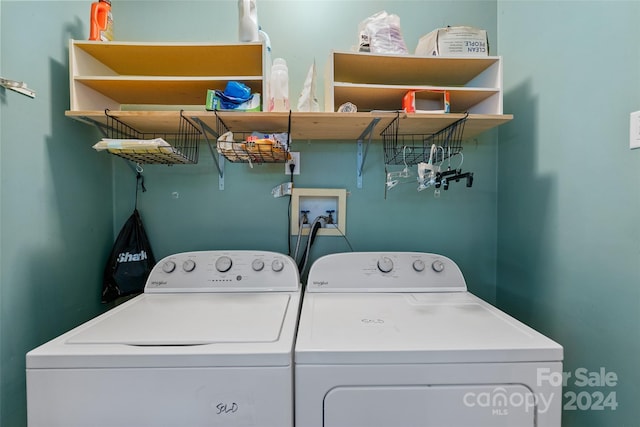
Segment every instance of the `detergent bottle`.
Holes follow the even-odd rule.
[[[239,16],[239,40],[242,42],[256,42],[260,41],[257,14],[257,7],[256,0],[238,0]]]
[[[113,40],[113,18],[111,8],[111,0],[100,0],[91,4],[90,28],[90,35],[89,40],[104,41],[109,41]]]

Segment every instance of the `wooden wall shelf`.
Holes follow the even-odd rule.
[[[500,57],[426,57],[411,55],[378,54],[334,51],[330,55],[325,75],[325,111],[337,111],[340,105],[346,102],[350,102],[356,105],[359,111],[368,111],[378,109],[394,110],[401,109],[403,96],[408,90],[432,90],[449,92],[452,113],[490,114],[502,115],[502,65]]]
[[[402,112],[342,113],[318,113],[292,112],[291,117],[291,134],[293,140],[343,140],[351,142],[358,138],[375,117],[380,119],[372,132],[373,139],[381,139],[380,132],[400,114],[400,128],[402,133],[411,134],[429,134],[437,132],[463,117],[465,114],[409,114]],[[197,118],[215,130],[218,116],[230,130],[238,132],[257,130],[267,132],[281,132],[287,129],[289,113],[285,112],[274,113],[258,112],[234,112],[184,111],[183,116],[189,119]],[[143,133],[160,132],[176,132],[180,111],[108,111],[110,115]],[[487,115],[469,114],[462,139],[471,139],[486,131],[499,126],[513,119],[513,115]],[[67,111],[66,115],[71,118],[93,124],[97,123],[106,125],[106,116],[104,111]]]
[[[142,134],[177,133],[181,115],[199,130],[209,143],[218,136],[220,120],[229,131],[243,133],[255,131],[274,133],[290,131],[292,140],[327,140],[357,142],[357,186],[362,187],[362,173],[370,141],[383,139],[381,133],[397,118],[398,132],[405,135],[430,135],[445,129],[468,115],[461,140],[468,140],[512,120],[513,116],[502,113],[502,66],[500,57],[449,58],[367,54],[348,52],[331,52],[325,79],[325,112],[272,112],[205,111],[204,107],[208,89],[223,90],[229,81],[239,81],[250,87],[253,93],[261,93],[264,111],[266,89],[265,46],[261,43],[216,44],[201,43],[98,42],[70,40],[70,109],[65,113],[68,117],[94,125],[109,134],[109,116]],[[408,90],[423,90],[449,91],[451,113],[407,113],[400,111],[402,98]],[[338,106],[348,101],[358,106],[358,113],[337,113]],[[224,158],[217,162],[220,179],[220,189],[224,189]]]
[[[259,43],[218,44],[208,43],[174,43],[104,42],[71,40],[69,49],[70,59],[70,111],[76,111],[102,109],[119,110],[128,105],[150,105],[205,106],[207,89],[224,90],[227,82],[232,80],[241,81],[251,88],[252,92],[264,94],[266,87],[264,64],[264,45]]]

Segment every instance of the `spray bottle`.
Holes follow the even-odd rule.
[[[104,41],[109,41],[113,40],[113,18],[111,8],[111,0],[100,0],[91,4],[90,28],[90,35],[89,40]]]

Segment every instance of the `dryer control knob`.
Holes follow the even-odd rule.
[[[416,272],[422,272],[425,268],[425,264],[423,260],[418,259],[413,262],[413,267]]]
[[[225,272],[229,271],[232,265],[232,261],[230,257],[226,256],[222,256],[216,260],[215,265],[216,269],[220,272]]]
[[[272,263],[272,270],[275,272],[279,272],[283,270],[284,266],[284,264],[282,260],[280,259],[275,259]]]
[[[255,259],[252,263],[252,269],[255,271],[262,271],[264,267],[264,261],[260,259]]]
[[[432,268],[435,272],[439,273],[443,271],[445,268],[445,266],[443,262],[439,260],[437,260],[432,263]]]
[[[378,268],[381,272],[386,273],[390,272],[393,268],[394,267],[393,262],[389,257],[383,257],[378,260],[377,264]]]
[[[195,269],[196,265],[195,261],[191,259],[187,259],[187,260],[183,262],[182,267],[185,272],[191,272]]]
[[[166,261],[165,261],[162,266],[162,271],[166,273],[170,273],[174,271],[176,267],[176,265],[174,261],[170,260]]]

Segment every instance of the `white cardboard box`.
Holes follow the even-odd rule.
[[[421,37],[414,53],[419,56],[489,56],[489,46],[486,31],[472,27],[464,26],[456,26],[437,29]]]

